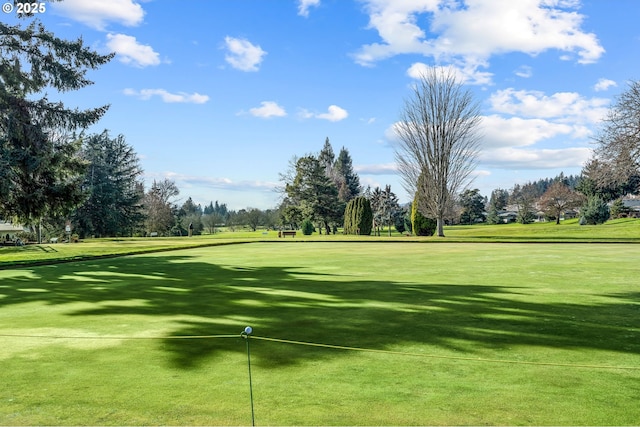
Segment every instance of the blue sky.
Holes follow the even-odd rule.
[[[90,131],[108,130],[114,135],[123,134],[140,156],[147,185],[154,179],[173,179],[180,189],[182,202],[189,196],[202,205],[218,200],[233,209],[277,206],[279,173],[286,171],[291,156],[319,152],[328,136],[336,153],[344,146],[349,150],[362,184],[374,187],[389,184],[403,202],[410,200],[394,170],[393,126],[422,66],[450,66],[479,100],[483,117],[483,144],[472,187],[489,197],[491,190],[559,174],[577,174],[590,155],[591,137],[615,96],[625,89],[628,81],[640,78],[640,2],[634,0],[382,0],[69,0],[49,4],[40,18],[57,36],[82,39],[101,53],[116,52],[115,60],[89,75],[96,84],[76,92],[55,96],[71,106],[86,107],[111,104],[108,114]],[[2,19],[16,23],[13,14],[3,14]]]

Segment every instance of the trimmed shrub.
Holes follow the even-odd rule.
[[[591,196],[586,203],[581,209],[581,217],[580,224],[596,225],[606,222],[610,216],[610,211],[608,205],[600,198],[596,196]]]
[[[310,219],[304,219],[301,225],[301,230],[304,236],[305,235],[311,235],[315,230],[315,228],[313,224]]]
[[[396,215],[394,217],[394,228],[400,233],[404,233],[406,230],[405,215],[406,214],[403,213]]]
[[[372,230],[373,220],[373,215],[370,202],[365,196],[359,196],[349,201],[345,210],[344,227],[344,234],[351,234],[370,235]]]
[[[419,236],[433,236],[436,230],[437,224],[435,220],[427,218],[418,211],[417,206],[417,195],[412,205],[411,216],[412,230],[414,235]]]

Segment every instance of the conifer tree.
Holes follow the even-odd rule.
[[[92,235],[104,237],[113,236],[131,235],[135,228],[141,225],[144,218],[142,211],[142,199],[144,195],[144,185],[140,178],[143,172],[140,166],[138,156],[122,135],[112,138],[106,130],[100,134],[92,135],[85,139],[82,151],[82,156],[89,164],[84,180],[83,185],[88,194],[88,199],[74,212],[73,221],[77,231],[81,236]]]
[[[345,147],[342,147],[336,160],[333,169],[336,176],[336,186],[338,187],[340,200],[345,203],[361,194],[361,189],[358,174],[353,170],[352,160],[348,151]]]
[[[38,225],[43,218],[66,215],[86,197],[81,186],[86,164],[79,156],[81,142],[74,134],[97,122],[107,110],[107,106],[83,110],[67,108],[62,102],[52,101],[42,92],[46,89],[53,89],[59,92],[77,90],[93,83],[85,77],[88,69],[95,69],[109,61],[113,55],[100,55],[84,45],[82,39],[68,41],[58,38],[37,21],[24,26],[0,23],[0,160],[3,171],[0,175],[0,196],[4,202],[0,205],[0,215],[12,217],[28,225]]]

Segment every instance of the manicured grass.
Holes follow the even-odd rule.
[[[0,425],[245,425],[251,422],[245,341],[239,335],[246,324],[254,327],[255,337],[250,339],[257,425],[636,425],[640,417],[640,292],[637,281],[640,246],[615,244],[441,244],[288,242],[207,247],[203,248],[0,271]],[[271,341],[265,338],[376,350],[372,352]],[[232,335],[231,337],[178,339],[174,336]]]
[[[543,222],[524,225],[515,223],[510,224],[492,225],[483,224],[468,226],[456,226],[447,228],[445,233],[449,238],[482,241],[544,241],[555,242],[559,241],[574,242],[629,242],[640,243],[640,219],[624,218],[609,221],[600,225],[579,225],[577,219],[562,221],[557,225],[553,222]]]
[[[23,246],[8,246],[0,247],[0,268],[12,267],[22,265],[30,265],[36,263],[50,263],[56,261],[67,261],[80,260],[131,254],[136,254],[214,245],[251,241],[258,237],[256,233],[254,238],[247,237],[246,233],[240,233],[225,237],[201,236],[189,238],[185,237],[155,238],[121,238],[99,239],[87,239],[77,243],[37,244],[31,244]]]
[[[387,230],[383,230],[380,236],[319,235],[303,236],[300,231],[295,238],[278,239],[276,231],[225,231],[211,235],[188,237],[154,238],[125,238],[87,239],[79,243],[71,244],[62,243],[56,244],[29,245],[21,247],[0,247],[0,269],[26,265],[74,260],[85,260],[116,255],[136,254],[203,246],[261,241],[284,241],[295,240],[332,242],[345,241],[387,242],[392,241],[429,243],[456,242],[599,242],[607,242],[640,243],[640,219],[620,219],[610,221],[605,224],[596,226],[580,226],[576,220],[563,221],[559,226],[554,223],[515,224],[458,226],[445,227],[446,238],[432,237],[412,237],[393,231],[389,237]]]

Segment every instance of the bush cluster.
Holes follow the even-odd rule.
[[[315,227],[310,219],[306,218],[308,219],[303,220],[302,224],[301,225],[301,230],[304,236],[305,235],[310,235],[315,231]]]

